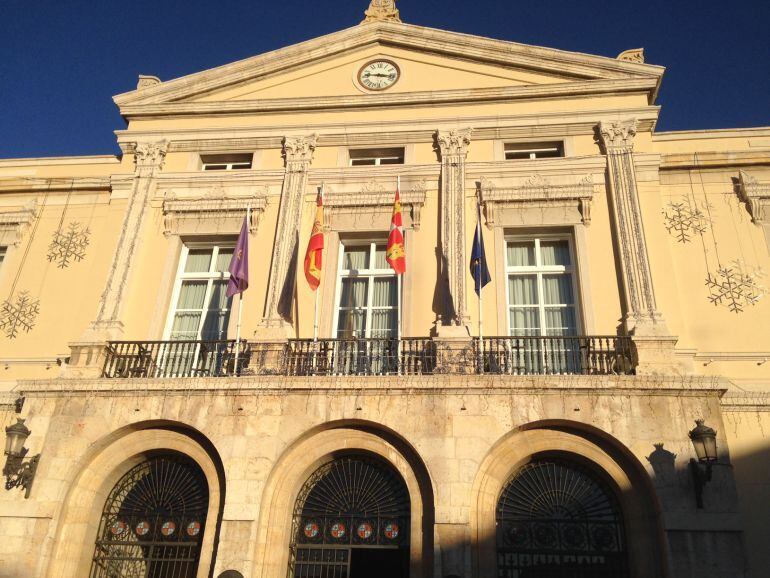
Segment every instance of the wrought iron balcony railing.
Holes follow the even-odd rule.
[[[235,341],[202,341],[112,342],[108,344],[103,374],[107,378],[149,378],[230,377],[251,374],[285,376],[369,376],[455,374],[530,375],[622,375],[635,373],[634,353],[630,337],[620,336],[575,336],[553,337],[522,336],[518,337],[485,337],[482,342],[477,338],[462,342],[445,342],[428,338],[340,339],[296,339],[284,343],[250,344],[242,340],[236,368]]]
[[[241,375],[243,369],[250,364],[250,348],[247,342],[241,341],[237,369],[235,366],[236,340],[227,341],[155,341],[133,342],[129,341],[109,342],[102,376],[109,378],[174,378],[197,377],[221,377]]]
[[[475,347],[477,370],[484,373],[512,375],[618,375],[633,374],[635,369],[634,365],[631,338],[626,336],[579,336],[527,337],[491,337],[483,339],[483,349],[477,338],[474,342]]]
[[[354,339],[290,340],[288,345],[285,363],[286,375],[295,376],[320,375],[328,376],[339,375],[367,376],[378,375],[418,375],[431,374],[435,371],[436,359],[435,343],[429,338]]]

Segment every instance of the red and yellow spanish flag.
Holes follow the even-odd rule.
[[[317,197],[317,208],[316,215],[304,262],[304,268],[305,276],[313,292],[320,287],[322,266],[322,258],[324,246],[323,223],[323,186]]]
[[[402,207],[400,200],[400,179],[396,190],[394,206],[391,225],[386,252],[386,260],[397,275],[401,275],[406,271],[405,248],[403,232]]]

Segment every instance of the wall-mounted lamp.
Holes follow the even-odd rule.
[[[696,427],[688,433],[695,450],[697,459],[693,458],[690,461],[690,467],[693,475],[696,497],[696,504],[699,509],[703,509],[703,490],[706,484],[712,480],[712,465],[717,459],[716,431],[704,424],[704,420],[696,420]]]
[[[6,434],[5,450],[6,462],[2,472],[6,479],[6,491],[19,487],[26,490],[25,498],[29,497],[40,456],[39,454],[30,458],[25,457],[29,450],[24,446],[31,432],[24,424],[24,419],[17,418],[17,423],[5,428]]]

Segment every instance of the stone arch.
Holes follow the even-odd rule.
[[[497,576],[495,517],[497,502],[505,485],[514,473],[535,458],[550,456],[558,456],[587,466],[604,479],[615,493],[623,513],[630,571],[633,578],[652,577],[664,577],[668,575],[665,559],[665,549],[657,499],[650,478],[637,458],[620,442],[605,432],[584,424],[566,421],[549,420],[528,424],[509,433],[495,444],[482,461],[472,487],[471,502],[471,529],[474,569],[477,576]]]
[[[185,455],[201,468],[209,488],[208,522],[204,533],[197,576],[203,578],[209,576],[213,566],[224,500],[224,472],[221,461],[210,443],[199,433],[179,425],[164,424],[161,430],[157,423],[133,425],[114,432],[96,444],[92,451],[75,465],[76,471],[68,479],[72,480],[57,516],[58,521],[51,558],[46,574],[50,578],[68,576],[88,576],[99,523],[106,498],[117,482],[130,470],[144,460],[147,454],[168,451]]]
[[[426,467],[413,448],[401,438],[385,428],[366,422],[345,421],[318,426],[299,437],[282,455],[275,465],[266,483],[258,524],[253,576],[265,578],[285,578],[288,566],[293,512],[297,496],[309,476],[324,463],[338,456],[354,453],[369,454],[384,460],[395,469],[405,482],[410,497],[411,513],[410,544],[410,575],[416,577],[431,575],[433,564],[433,524],[434,516],[433,487]]]

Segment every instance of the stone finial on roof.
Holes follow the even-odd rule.
[[[371,22],[382,21],[401,22],[399,11],[396,7],[395,0],[371,0],[369,8],[365,12],[365,18],[362,24]]]
[[[617,60],[644,64],[645,62],[644,48],[633,49],[627,50],[618,55]]]
[[[161,81],[158,77],[154,76],[146,75],[139,75],[138,80],[137,86],[137,90],[151,87],[161,83]]]

